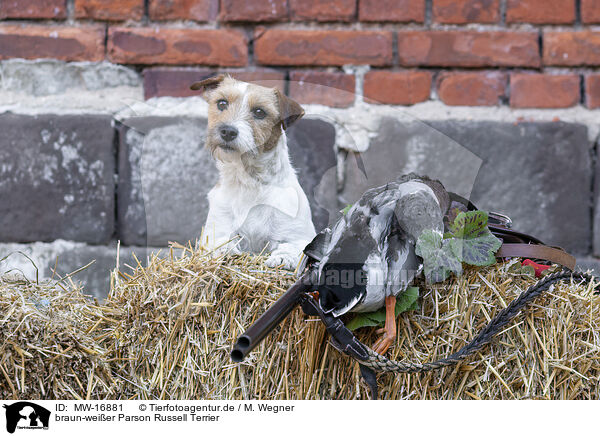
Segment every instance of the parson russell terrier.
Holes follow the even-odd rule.
[[[259,253],[266,249],[271,252],[266,262],[268,266],[283,266],[288,269],[295,269],[299,262],[302,251],[315,235],[309,203],[298,181],[289,159],[285,130],[294,122],[303,116],[304,112],[299,104],[282,94],[279,90],[242,82],[225,75],[220,75],[192,84],[191,90],[202,90],[204,99],[208,102],[208,124],[206,138],[206,146],[215,159],[219,174],[219,181],[209,193],[209,211],[204,229],[204,241],[210,249],[225,250],[233,254],[245,251]]]

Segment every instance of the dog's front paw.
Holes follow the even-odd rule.
[[[285,269],[290,270],[295,270],[299,262],[300,258],[298,255],[295,255],[288,252],[276,250],[271,254],[265,262],[266,265],[273,268],[281,266]]]

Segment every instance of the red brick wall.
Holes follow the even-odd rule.
[[[353,105],[352,93],[356,86],[355,78],[341,67],[347,64],[372,66],[364,80],[364,99],[372,103],[410,105],[432,99],[451,105],[487,106],[506,105],[516,108],[565,108],[581,104],[591,109],[600,107],[600,0],[146,0],[0,0],[0,59],[19,58],[52,58],[67,61],[108,61],[135,67],[144,72],[146,96],[189,95],[188,83],[215,71],[229,71],[247,79],[269,80],[304,103],[314,102],[339,107]]]

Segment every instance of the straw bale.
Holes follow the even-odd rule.
[[[295,310],[243,363],[235,364],[228,358],[233,343],[296,279],[292,273],[265,267],[263,256],[215,256],[194,248],[177,246],[178,251],[148,258],[148,266],[113,273],[110,297],[101,305],[84,296],[74,284],[33,283],[21,277],[3,277],[0,281],[0,353],[0,396],[6,398],[225,399],[367,399],[368,387],[361,381],[357,363],[333,349],[321,323]],[[455,367],[423,374],[379,375],[380,397],[387,399],[600,399],[600,298],[592,294],[592,286],[564,282],[542,296],[477,355]],[[399,316],[397,342],[388,352],[389,358],[423,362],[447,356],[467,343],[498,311],[536,280],[509,271],[509,262],[486,268],[468,268],[463,276],[431,287],[421,283],[420,309]],[[373,344],[377,337],[373,328],[360,329],[357,336],[367,344]]]
[[[91,398],[91,392],[97,400],[114,396],[112,376],[105,360],[106,351],[94,339],[94,329],[103,319],[102,311],[95,300],[85,295],[73,282],[59,282],[53,281],[33,282],[18,274],[11,273],[0,277],[0,398],[30,398],[34,399],[59,398],[82,399]]]

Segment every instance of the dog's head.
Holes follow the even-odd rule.
[[[208,125],[206,145],[214,156],[220,160],[227,160],[236,155],[249,153],[254,154],[259,154],[267,152],[275,148],[283,131],[304,115],[304,111],[299,104],[283,94],[277,88],[268,88],[236,80],[227,75],[218,75],[190,85],[192,90],[202,90],[204,99],[208,102]]]

